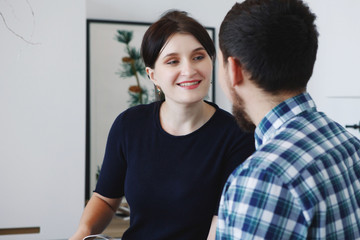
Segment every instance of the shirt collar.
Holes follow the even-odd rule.
[[[263,144],[273,137],[278,129],[286,122],[290,119],[302,112],[311,110],[312,111],[316,111],[316,106],[311,96],[307,93],[302,93],[294,97],[288,99],[278,105],[265,115],[265,117],[261,121],[257,127],[255,131],[256,148],[258,148]]]

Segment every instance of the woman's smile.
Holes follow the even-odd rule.
[[[184,81],[180,83],[176,84],[179,86],[186,89],[194,89],[198,87],[200,85],[201,81],[200,80],[196,80],[194,81]]]

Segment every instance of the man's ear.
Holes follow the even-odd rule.
[[[244,79],[242,68],[241,64],[240,63],[236,58],[232,57],[228,57],[229,76],[230,78],[231,86],[234,87],[239,85],[243,83]]]
[[[152,68],[148,67],[146,67],[146,72],[150,80],[156,85],[157,85],[156,81],[154,77],[154,70]]]

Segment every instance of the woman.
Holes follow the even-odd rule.
[[[206,30],[199,23],[182,12],[170,11],[149,27],[143,38],[141,50],[148,75],[158,90],[163,92],[165,100],[145,105],[136,106],[121,113],[115,121],[109,134],[103,165],[95,191],[84,211],[79,228],[74,238],[101,232],[110,221],[123,196],[125,196],[130,207],[130,228],[123,234],[123,239],[206,239],[215,230],[217,209],[223,185],[232,170],[254,152],[254,142],[252,134],[243,134],[229,113],[219,109],[217,105],[204,101],[210,87],[215,51],[213,43]]]

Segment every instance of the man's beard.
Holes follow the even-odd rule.
[[[245,111],[245,108],[243,99],[238,95],[236,93],[233,89],[231,92],[233,100],[233,104],[232,109],[233,114],[238,124],[243,131],[248,132],[254,132],[254,131],[256,127],[254,123],[251,120],[249,116]]]

